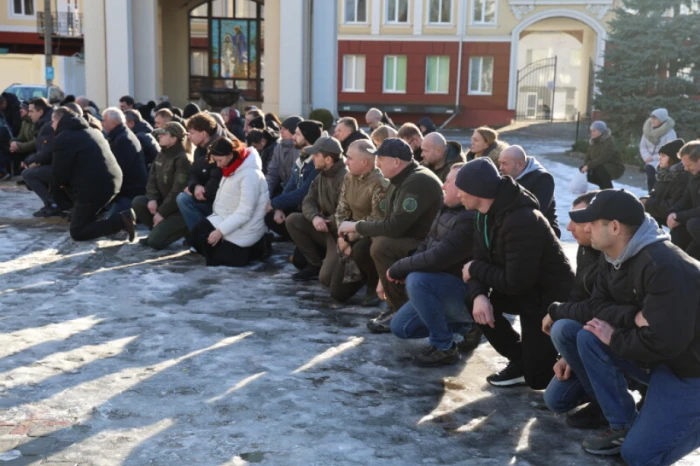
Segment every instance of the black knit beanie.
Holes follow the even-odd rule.
[[[495,165],[489,157],[482,157],[469,162],[462,167],[459,171],[456,178],[455,183],[460,190],[477,197],[487,199],[495,199],[497,195],[500,183],[502,178]]]
[[[304,137],[309,144],[314,144],[321,135],[323,129],[323,125],[321,122],[313,120],[306,120],[299,123],[297,127]]]

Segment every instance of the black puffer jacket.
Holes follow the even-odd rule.
[[[209,161],[207,155],[197,158],[195,151],[195,158],[190,169],[188,188],[190,192],[194,195],[196,185],[202,185],[205,189],[205,197],[208,203],[213,203],[223,175],[221,169],[219,169],[214,161]]]
[[[585,302],[565,303],[550,307],[549,313],[553,320],[570,319],[584,323],[596,317],[609,323],[615,328],[610,345],[611,350],[620,357],[650,367],[664,363],[679,377],[700,377],[700,264],[668,241],[666,235],[659,230],[653,219],[648,218],[646,224],[641,227],[630,242],[638,242],[637,247],[623,252],[613,264],[601,256],[599,274],[592,297]],[[640,310],[650,325],[640,328],[635,325],[635,317]],[[649,235],[651,239],[645,242],[636,237]]]
[[[569,301],[575,302],[579,301],[583,301],[587,299],[591,296],[598,274],[600,258],[601,252],[596,250],[591,247],[579,246],[577,253],[577,263],[575,279],[573,288],[569,297]]]
[[[556,203],[554,193],[555,184],[552,175],[533,157],[528,157],[526,167],[516,180],[522,186],[533,194],[539,203],[539,209],[545,216],[550,223],[558,238],[560,238],[561,234],[556,213]]]
[[[366,134],[363,130],[359,129],[348,136],[341,144],[344,154],[347,155],[347,151],[350,145],[354,142],[358,140],[371,140],[369,135]]]
[[[36,136],[35,140],[36,148],[36,152],[25,159],[25,164],[29,165],[33,163],[37,163],[41,165],[51,165],[53,156],[52,149],[52,143],[54,136],[54,131],[51,125],[51,120],[53,112],[53,108],[49,108],[35,124],[35,132]]]
[[[133,129],[134,134],[137,136],[142,148],[146,165],[148,169],[161,151],[161,148],[154,136],[152,135],[153,129],[149,123],[145,121],[141,121],[136,123]]]
[[[684,170],[681,163],[677,163],[666,172],[660,169],[658,181],[645,205],[647,212],[655,218],[664,223],[669,213],[676,213],[677,221],[685,223],[692,218],[700,217],[700,175],[693,176]]]
[[[449,273],[461,278],[463,265],[472,259],[474,221],[475,215],[474,211],[468,211],[462,206],[448,207],[443,204],[431,227],[427,237],[413,254],[393,264],[389,270],[391,277],[397,279],[404,279],[409,273],[419,271],[432,273],[441,272]]]
[[[124,125],[116,126],[109,134],[107,138],[112,152],[116,158],[123,173],[123,180],[120,195],[132,199],[137,196],[145,194],[148,175],[146,169],[143,152],[139,141],[134,133]]]
[[[506,175],[501,182],[495,201],[486,215],[477,213],[474,250],[474,260],[470,268],[469,295],[470,301],[479,295],[488,295],[488,291],[492,290],[491,298],[496,294],[512,297],[528,294],[538,297],[545,307],[549,303],[565,299],[569,296],[574,280],[573,270],[558,239],[547,220],[539,210],[538,202],[533,195]]]
[[[106,140],[100,132],[90,127],[84,119],[73,115],[66,115],[59,121],[53,143],[53,149],[54,157],[52,167],[53,185],[71,188],[72,194],[78,201],[86,203],[100,201],[105,202],[120,191],[122,183],[122,171]]]
[[[273,156],[274,151],[278,144],[277,140],[269,142],[265,147],[260,153],[262,164],[262,168],[263,174],[268,175],[268,168]]]
[[[457,163],[462,163],[467,161],[462,151],[462,146],[458,142],[452,141],[448,141],[447,150],[445,157],[444,165],[438,169],[434,169],[430,167],[442,182],[445,182],[452,166]]]

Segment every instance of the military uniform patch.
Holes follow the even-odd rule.
[[[410,197],[404,199],[402,205],[403,210],[408,213],[412,213],[416,210],[418,206],[418,201],[414,198],[410,198]]]
[[[379,207],[382,212],[386,212],[387,203],[387,199],[385,198],[379,202]]]

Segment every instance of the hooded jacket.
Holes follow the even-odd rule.
[[[266,176],[270,197],[273,197],[282,191],[290,177],[296,161],[299,157],[300,150],[295,147],[293,140],[280,140],[278,144],[274,148]]]
[[[370,221],[359,221],[356,225],[356,230],[360,235],[369,237],[384,236],[392,238],[407,237],[423,241],[428,233],[440,207],[442,199],[442,183],[433,172],[413,161],[399,173],[391,179],[386,194],[386,198],[383,202],[385,215],[383,219]]]
[[[341,145],[343,150],[343,154],[347,154],[347,150],[352,143],[358,140],[371,140],[370,136],[365,133],[362,129],[358,129],[349,135],[345,140],[341,142]]]
[[[289,179],[282,193],[278,196],[271,200],[272,209],[286,211],[297,210],[301,210],[301,205],[310,188],[311,184],[318,174],[313,162],[313,158],[302,152],[295,162]]]
[[[527,157],[527,163],[525,168],[521,174],[515,179],[518,183],[533,194],[538,201],[540,210],[545,216],[550,224],[559,239],[561,234],[556,213],[556,203],[554,195],[554,180],[551,174],[533,157]]]
[[[436,127],[431,118],[427,117],[423,117],[418,121],[417,125],[420,129],[420,126],[425,126],[426,130],[427,131],[423,132],[423,137],[424,136],[431,133],[436,131]]]
[[[337,231],[337,226],[335,223],[335,214],[338,204],[343,182],[347,172],[347,168],[345,165],[345,159],[341,156],[330,169],[320,172],[318,176],[312,182],[309,190],[302,203],[302,213],[307,220],[313,221],[314,217],[319,216],[324,219],[331,220],[330,231]]]
[[[176,201],[176,197],[183,191],[187,184],[188,179],[188,175],[191,165],[188,155],[181,143],[177,143],[173,146],[168,148],[163,148],[154,161],[149,172],[149,177],[146,190],[146,196],[149,201],[154,200],[158,202],[158,207],[157,211],[165,218],[178,212],[178,207]]]
[[[142,147],[145,163],[149,169],[153,162],[161,151],[161,147],[156,139],[152,134],[153,130],[152,126],[147,122],[142,120],[135,124],[133,130],[132,130],[137,137]]]
[[[446,272],[461,278],[463,265],[471,260],[474,241],[474,226],[475,212],[466,210],[461,204],[454,207],[449,207],[443,204],[429,231],[428,235],[412,255],[396,262],[389,269],[390,276],[395,279],[403,280],[412,272],[424,272],[431,273]]]
[[[580,303],[564,303],[551,307],[550,316],[555,320],[567,318],[585,323],[595,317],[610,323],[615,328],[610,344],[611,350],[620,357],[648,367],[665,364],[679,377],[700,377],[700,268],[700,264],[671,243],[667,234],[663,232],[652,218],[648,216],[616,260],[604,255],[600,263],[600,273],[590,300]],[[635,317],[640,310],[650,326],[640,327],[635,326]]]
[[[58,124],[53,143],[54,160],[52,166],[52,174],[53,184],[58,187],[63,186],[71,188],[72,194],[77,201],[85,203],[96,202],[107,202],[120,191],[122,183],[122,171],[106,140],[101,133],[94,129],[90,128],[85,120],[77,116],[67,115],[62,118]]]
[[[591,138],[589,144],[584,162],[590,171],[602,166],[608,173],[612,180],[620,178],[624,172],[625,168],[622,162],[619,151],[615,145],[614,140],[609,129],[597,138]]]
[[[683,224],[692,218],[696,218],[700,217],[700,174],[692,176],[688,175],[688,181],[681,200],[679,201],[669,209],[669,213],[676,213],[676,219],[678,222]]]
[[[52,149],[52,143],[54,136],[54,131],[51,125],[51,120],[53,112],[53,108],[49,108],[44,113],[40,119],[35,124],[35,132],[36,136],[35,141],[35,148],[36,152],[28,157],[24,161],[27,166],[33,163],[36,163],[40,165],[51,165],[53,156]]]
[[[676,163],[670,167],[665,169],[659,169],[657,173],[657,181],[645,204],[645,211],[664,225],[667,218],[671,212],[671,208],[682,200],[686,191],[690,177],[689,173],[685,171],[682,163]]]
[[[121,190],[119,195],[131,199],[145,193],[148,177],[142,149],[140,143],[135,135],[127,126],[123,124],[114,128],[108,135],[107,139],[111,149],[119,164],[122,170],[123,176],[123,181]]]
[[[452,141],[448,141],[446,148],[446,153],[442,167],[435,169],[425,164],[425,161],[422,163],[433,171],[444,184],[448,175],[451,170],[451,168],[455,163],[466,162],[466,158],[462,151],[462,146],[458,142]]]
[[[267,229],[264,222],[267,204],[269,200],[267,185],[262,170],[261,160],[254,148],[247,148],[248,155],[240,166],[228,177],[222,176],[213,206],[213,214],[208,219],[212,225],[223,233],[225,240],[241,247],[250,247],[257,243],[263,236]]]
[[[675,121],[668,116],[659,127],[653,129],[651,118],[647,119],[643,127],[643,134],[641,138],[639,147],[641,159],[645,161],[648,157],[652,157],[653,160],[650,164],[656,167],[659,161],[659,149],[666,144],[678,138],[674,129],[675,125]]]
[[[470,302],[479,295],[487,295],[492,289],[491,298],[496,294],[512,298],[520,295],[533,294],[545,308],[549,303],[565,299],[569,296],[574,280],[572,268],[554,231],[542,213],[534,196],[508,176],[504,176],[500,183],[497,196],[487,214],[476,213],[474,259],[469,269],[470,277],[468,292]]]
[[[492,144],[488,146],[481,156],[482,157],[489,157],[494,163],[498,168],[499,164],[499,158],[501,153],[508,145],[500,141],[497,141]],[[471,161],[477,158],[476,154],[470,150],[467,153],[466,157],[467,161]]]

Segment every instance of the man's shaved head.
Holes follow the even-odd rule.
[[[527,164],[527,156],[524,149],[518,145],[514,145],[508,147],[502,151],[499,157],[499,170],[502,175],[510,176],[515,179],[523,172]]]
[[[445,138],[441,134],[437,132],[432,132],[434,133],[430,133],[424,137],[424,143],[432,146],[438,149],[442,149],[446,146],[447,142]]]
[[[522,146],[516,145],[512,145],[503,150],[500,156],[510,157],[516,162],[520,161],[524,161],[527,155],[525,151]]]

